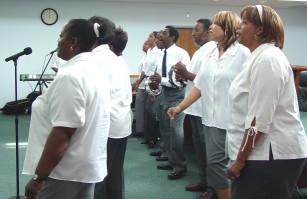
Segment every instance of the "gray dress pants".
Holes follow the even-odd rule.
[[[195,152],[198,165],[199,169],[199,181],[204,184],[207,184],[206,169],[207,165],[205,137],[203,128],[202,119],[201,117],[192,115],[188,115],[190,119],[191,123],[192,132],[192,136],[194,147]]]
[[[162,148],[168,158],[170,164],[173,166],[174,170],[182,170],[186,168],[186,163],[183,151],[184,135],[183,125],[185,114],[181,113],[172,120],[171,121],[168,115],[167,116],[167,111],[170,107],[174,107],[178,105],[184,98],[185,94],[185,89],[180,90],[176,89],[171,90],[163,88],[163,90],[158,99],[159,112],[160,132],[163,145]]]
[[[157,122],[156,117],[158,110],[158,106],[157,99],[153,100],[155,99],[151,96],[149,94],[148,97],[146,105],[146,112],[145,133],[145,141],[152,141],[156,142],[159,135],[159,131],[158,120]]]
[[[147,97],[148,95],[145,89],[138,89],[138,91],[136,95],[135,104],[135,111],[136,129],[136,133],[144,133],[145,127],[145,110],[147,101]]]

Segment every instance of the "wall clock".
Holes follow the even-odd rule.
[[[58,19],[58,14],[55,9],[49,8],[44,9],[41,13],[41,19],[44,24],[48,25],[52,25],[56,23]]]

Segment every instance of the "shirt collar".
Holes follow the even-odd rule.
[[[231,44],[228,48],[224,53],[221,58],[221,59],[227,55],[233,56],[235,55],[239,44],[237,43],[239,42],[234,42],[236,43]],[[210,56],[217,56],[219,53],[218,48],[217,46]]]
[[[172,51],[172,48],[173,50],[176,46],[176,44],[173,44],[173,45],[166,49],[164,49],[168,52]]]
[[[110,50],[110,48],[108,44],[102,44],[98,46],[91,51],[94,52],[94,53],[101,50]]]
[[[84,53],[77,54],[77,55],[73,57],[60,67],[62,68],[70,66],[72,62],[73,63],[79,61],[85,60],[92,59],[92,53],[90,52],[82,52]]]
[[[255,49],[251,54],[251,55],[247,57],[246,61],[244,62],[243,67],[244,67],[251,64],[258,56],[264,49],[271,47],[275,45],[274,43],[266,43],[262,44]]]

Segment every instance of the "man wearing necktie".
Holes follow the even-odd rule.
[[[166,26],[163,30],[158,39],[164,43],[165,48],[163,53],[161,53],[161,57],[157,60],[157,73],[149,78],[150,80],[161,84],[163,89],[161,93],[158,97],[158,114],[160,125],[162,156],[157,157],[157,161],[169,160],[167,164],[161,164],[156,168],[163,170],[173,170],[168,175],[168,179],[172,180],[180,178],[187,172],[186,162],[183,153],[184,132],[183,125],[185,114],[182,113],[172,120],[168,117],[167,112],[168,108],[176,106],[184,99],[185,93],[185,88],[180,88],[172,84],[168,76],[168,72],[172,69],[173,66],[180,62],[186,65],[190,65],[190,60],[189,53],[175,44],[179,37],[179,32],[174,26]]]

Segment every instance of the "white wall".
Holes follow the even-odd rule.
[[[47,54],[56,48],[58,36],[63,26],[69,19],[76,18],[88,18],[94,15],[98,15],[108,17],[128,32],[129,38],[127,47],[124,52],[124,56],[128,63],[131,74],[137,74],[138,64],[142,55],[142,45],[149,32],[162,29],[165,25],[192,26],[197,18],[211,18],[217,12],[223,10],[229,10],[239,14],[241,7],[226,7],[187,5],[152,4],[136,3],[109,3],[90,1],[49,1],[47,2],[31,0],[23,1],[12,0],[8,2],[1,2],[0,11],[0,36],[1,40],[0,51],[0,108],[7,102],[14,100],[14,66],[13,62],[5,62],[4,59],[16,53],[21,51],[26,47],[31,47],[34,52],[30,55],[20,57],[18,61],[18,79],[20,74],[35,74],[41,72]],[[289,59],[291,64],[302,65],[307,65],[306,53],[307,39],[307,13],[306,8],[292,8],[290,9],[275,9],[280,15],[284,23],[285,29],[285,44],[284,51]],[[54,8],[59,13],[59,20],[55,25],[49,26],[43,24],[40,19],[40,14],[43,9],[48,7]],[[27,94],[31,92],[36,83],[32,82],[28,83],[18,81],[18,99],[25,98]],[[188,11],[190,14],[190,18],[185,17]],[[52,73],[51,69],[47,69],[46,73]]]

